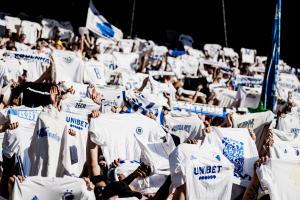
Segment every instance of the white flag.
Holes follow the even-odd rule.
[[[95,7],[92,2],[91,0],[90,3],[87,16],[86,27],[91,31],[103,37],[115,40],[119,40],[123,38],[123,34],[122,31],[111,24],[103,17]]]

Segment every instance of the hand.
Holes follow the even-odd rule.
[[[188,139],[186,142],[186,143],[191,144],[197,144],[198,142],[198,140],[194,139]]]
[[[110,164],[110,168],[117,168],[120,164],[120,158],[116,160],[115,160]]]
[[[8,129],[12,130],[18,128],[19,124],[19,122],[15,122],[13,123],[9,123],[7,126]]]
[[[55,84],[55,86],[51,86],[50,93],[50,98],[51,104],[55,107],[57,107],[58,103],[58,95],[59,93],[58,88]]]
[[[89,114],[88,117],[90,119],[99,117],[101,113],[100,111],[94,111],[93,109],[92,113]]]
[[[76,134],[75,130],[71,129],[68,130],[68,134],[70,134],[72,136],[76,136]]]
[[[88,191],[93,191],[95,187],[95,185],[91,182],[89,178],[85,177],[83,177],[84,182],[85,180],[86,186]]]
[[[144,164],[144,163],[140,163],[142,164],[132,173],[137,177],[141,177],[145,178],[151,174],[151,170],[150,166]]]
[[[252,128],[248,128],[249,133],[251,137],[255,142],[256,140],[256,136]]]

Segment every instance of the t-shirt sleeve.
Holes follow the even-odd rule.
[[[272,173],[271,168],[269,164],[264,164],[262,165],[258,168],[256,170],[257,175],[259,179],[261,186],[263,189],[264,190],[268,190],[268,188],[272,183],[273,179],[272,181]]]

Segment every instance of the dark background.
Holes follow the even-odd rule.
[[[189,34],[194,38],[195,44],[194,46],[201,49],[205,43],[218,43],[225,47],[222,8],[222,0],[201,0],[197,1],[187,0],[182,1],[174,0],[136,0],[136,5],[133,35],[152,40],[161,44],[171,41],[181,33]],[[274,17],[276,0],[225,0],[228,46],[238,51],[241,47],[258,49],[258,55],[268,55],[271,43],[272,26]],[[38,1],[28,0],[0,0],[0,11],[17,15],[22,12],[35,17],[40,16],[62,20],[71,20],[75,29],[79,26],[84,26],[85,24],[89,0],[42,0]],[[300,47],[300,27],[299,25],[300,13],[297,1],[289,0],[282,0],[281,58],[294,67],[300,67],[300,63],[297,55]],[[125,36],[129,35],[133,0],[93,0],[95,6],[109,22],[122,30]]]

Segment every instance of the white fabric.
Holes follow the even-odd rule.
[[[119,107],[123,105],[123,94],[124,96],[123,90],[124,92],[123,88],[109,87],[105,87],[103,88],[99,88],[100,93],[101,97],[101,107],[100,111],[104,113],[106,112],[110,112],[112,107],[115,106]]]
[[[42,107],[33,108],[29,108],[21,106],[22,107],[12,108],[8,110],[8,115],[11,123],[19,122],[19,126],[15,129],[12,130],[8,129],[5,133],[2,146],[3,148],[3,153],[6,157],[11,158],[15,154],[20,157],[22,162],[24,175],[28,176],[30,168],[30,160],[28,156],[28,149],[30,145],[36,123],[38,116],[42,109]]]
[[[220,151],[222,151],[224,156],[227,157],[232,164],[234,164],[234,183],[242,186],[247,187],[250,182],[253,175],[253,167],[254,163],[258,158],[258,152],[254,141],[250,136],[248,129],[236,128],[224,128],[214,127],[214,131],[207,136],[210,143],[218,147]]]
[[[138,61],[139,55],[136,53],[127,53],[127,54],[120,52],[113,52],[113,56],[115,57],[117,64],[118,68],[121,68],[129,70],[136,71],[138,67]]]
[[[60,102],[61,110],[70,113],[79,114],[83,115],[87,115],[91,113],[93,111],[99,111],[100,107],[99,105],[93,102],[94,101],[88,98],[79,98],[75,96],[76,97],[71,97],[63,100]]]
[[[289,161],[277,159],[270,159],[264,164],[259,167],[256,171],[260,182],[264,189],[268,189],[271,200],[297,200],[300,195],[300,193],[298,189],[300,185],[299,178],[300,178],[299,171],[300,165],[300,161]]]
[[[273,138],[274,142],[272,146],[270,148],[270,158],[275,158],[283,160],[300,160],[300,136],[293,133],[288,133],[274,129],[272,129]]]
[[[205,44],[203,48],[204,50],[208,52],[208,54],[213,61],[217,61],[220,51],[222,47],[218,44]]]
[[[300,118],[297,116],[292,115],[290,114],[286,114],[284,117],[282,116],[278,118],[277,125],[277,129],[288,133],[294,133],[295,135],[299,135],[300,133]]]
[[[20,62],[16,59],[12,58],[8,58],[0,62],[0,76],[1,81],[0,82],[5,85],[9,83],[9,81],[13,80],[16,82],[18,82],[18,77],[22,75],[23,73],[23,68],[20,64]]]
[[[85,163],[86,159],[86,147],[88,135],[88,131],[89,125],[87,115],[83,115],[68,113],[66,113],[66,117],[65,120],[67,124],[68,129],[70,129],[74,130],[76,135],[74,136],[67,134],[64,135],[65,139],[64,142],[64,149],[61,151],[64,151],[62,160],[64,167],[65,171],[62,173],[65,175],[69,175],[79,177],[83,170],[83,167]]]
[[[100,62],[94,60],[90,60],[86,62],[85,61],[85,66],[83,80],[84,83],[90,83],[100,85],[106,85],[105,69],[101,64]]]
[[[134,40],[130,39],[121,39],[118,44],[120,48],[121,48],[123,53],[131,53],[134,45]]]
[[[223,156],[221,151],[208,144],[204,143],[200,148],[198,144],[197,145],[191,144],[182,144],[177,147],[171,154],[169,159],[170,163],[171,171],[171,178],[173,186],[178,187],[186,182],[186,199],[194,200],[195,199],[230,199],[231,195],[233,175],[233,170],[234,168],[227,158]]]
[[[56,177],[60,173],[61,167],[61,157],[63,152],[61,150],[61,145],[63,137],[63,134],[67,134],[65,119],[65,114],[59,111],[55,108],[50,105],[43,109],[38,118],[32,139],[30,146],[28,151],[31,162],[30,176]]]
[[[95,200],[95,196],[92,191],[88,191],[84,180],[80,178],[70,177],[66,176],[62,178],[52,178],[38,177],[27,177],[21,184],[18,179],[17,179],[14,185],[12,196],[12,200],[20,200],[18,199],[27,200],[50,200],[57,199],[57,200],[61,199],[84,200]]]
[[[56,79],[55,77],[56,83],[57,83],[61,81],[82,83],[83,79],[84,69],[84,64],[82,60],[78,58],[76,54],[74,52],[68,51],[55,50],[52,54],[56,69],[55,71],[56,73]]]
[[[240,107],[246,107],[257,108],[260,100],[262,88],[254,88],[243,86],[241,87],[239,87],[236,97],[236,99],[240,100]]]
[[[15,46],[18,51],[29,51],[30,49],[30,47],[24,43],[16,42],[15,41]]]
[[[255,133],[256,137],[256,143],[258,151],[259,151],[262,146],[264,141],[265,141],[265,129],[268,128],[273,121],[275,115],[270,111],[265,111],[267,112],[253,113],[249,113],[244,115],[240,115],[235,113],[232,116],[233,128],[252,128]]]
[[[197,115],[189,113],[187,114],[182,114],[179,112],[172,112],[165,116],[166,123],[167,127],[171,130],[171,133],[179,137],[180,138],[180,142],[182,143],[189,139],[198,139],[202,138],[202,130],[204,127],[204,125],[200,118]]]
[[[55,27],[59,27],[59,22],[53,19],[44,19],[41,21],[42,27],[43,25],[42,29],[42,33],[41,38],[49,39],[53,39],[54,34],[53,32],[53,28]]]
[[[60,21],[59,24],[59,35],[62,40],[68,39],[70,40],[74,36],[73,29],[72,25],[70,21]]]
[[[21,26],[20,31],[26,35],[24,42],[24,43],[35,44],[37,39],[38,33],[41,29],[42,28],[40,24],[37,23],[24,20],[23,20],[21,24]]]
[[[141,149],[142,157],[141,161],[151,167],[151,172],[155,174],[162,174],[169,175],[170,171],[169,159],[168,159],[171,152],[175,149],[175,145],[173,141],[171,134],[167,134],[165,139],[162,139],[165,141],[157,142],[150,142],[146,141],[149,140],[143,136],[138,132],[136,132],[135,135],[139,144]]]
[[[12,33],[17,33],[19,29],[21,24],[21,20],[18,18],[17,17],[5,16],[6,25],[6,29],[7,29],[11,30]]]
[[[134,136],[135,133],[140,134],[146,141],[150,142],[154,142],[161,141],[161,137],[165,136],[165,133],[155,121],[143,115],[137,113],[123,114],[107,113],[101,115],[97,118],[91,120],[89,129],[91,141],[100,146],[102,150],[104,156],[107,163],[110,163],[119,158],[129,160],[139,160],[141,155],[141,150]]]
[[[255,61],[256,50],[251,49],[241,48],[241,55],[242,63],[246,63],[253,64]]]

